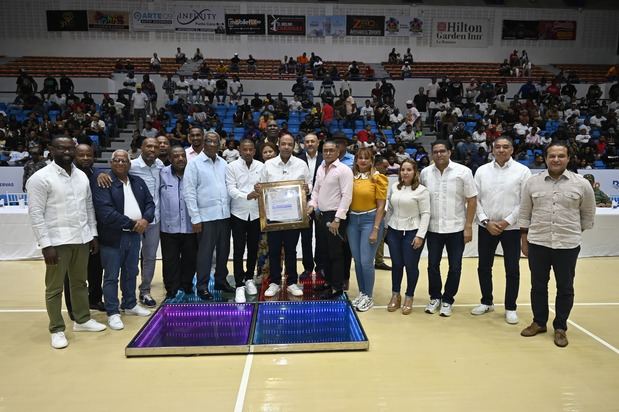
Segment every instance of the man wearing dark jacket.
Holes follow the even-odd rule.
[[[155,204],[147,186],[141,178],[127,174],[130,167],[129,154],[123,150],[116,150],[111,157],[111,187],[103,188],[98,186],[93,178],[92,190],[99,234],[101,260],[104,269],[103,284],[103,295],[110,328],[114,330],[124,329],[124,325],[120,317],[120,309],[125,315],[150,316],[150,311],[140,306],[136,299],[136,282],[141,236],[155,217]],[[119,274],[122,293],[122,301],[119,308],[118,293]]]

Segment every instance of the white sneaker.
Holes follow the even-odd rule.
[[[257,294],[258,292],[255,284],[253,280],[247,280],[245,283],[245,287],[247,294],[252,296]]]
[[[426,305],[425,310],[425,312],[429,314],[433,314],[436,313],[439,308],[440,304],[440,300],[438,299],[433,299]]]
[[[108,323],[109,327],[113,330],[120,330],[124,329],[124,325],[121,319],[121,318],[120,314],[115,314],[108,317]]]
[[[356,309],[360,302],[367,297],[364,293],[361,293],[351,301],[352,306]]]
[[[444,303],[442,303],[440,310],[440,316],[445,317],[450,317],[452,314],[452,304]]]
[[[364,295],[364,297],[362,301],[360,301],[356,308],[358,310],[356,311],[365,312],[369,310],[374,306],[374,302],[373,298],[366,295]]]
[[[105,330],[107,327],[103,324],[98,322],[93,319],[91,319],[81,324],[74,322],[73,329],[74,332],[99,332]]]
[[[245,291],[245,287],[241,286],[243,287],[238,287],[236,288],[235,301],[237,303],[244,303],[246,302]]]
[[[299,288],[297,284],[292,284],[287,287],[287,292],[294,296],[298,297],[303,296],[303,290],[300,288]]]
[[[480,304],[472,309],[471,312],[472,315],[481,315],[494,311],[494,305],[490,305]]]
[[[514,310],[506,310],[505,313],[505,319],[508,324],[517,324],[519,320],[518,317],[517,312]]]
[[[280,290],[280,286],[274,283],[271,283],[266,291],[265,290],[264,296],[267,297],[272,297],[276,295]]]
[[[148,316],[152,313],[151,312],[150,310],[144,308],[138,304],[137,304],[132,308],[128,309],[124,309],[125,316],[126,315],[140,316],[144,317]]]
[[[65,336],[64,332],[57,332],[51,334],[51,346],[56,349],[60,349],[64,348],[68,346],[68,342]]]

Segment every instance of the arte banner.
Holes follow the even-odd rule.
[[[490,42],[489,23],[488,19],[448,19],[438,18],[432,21],[432,26],[431,47],[474,47],[483,48],[488,46]]]
[[[266,32],[266,23],[264,14],[225,14],[225,32],[229,35],[264,35]]]
[[[385,16],[385,36],[390,37],[399,37],[420,36],[423,32],[423,21],[416,17],[400,15],[393,15],[389,16]]]
[[[88,10],[88,26],[89,30],[116,31],[129,31],[129,12],[119,11],[110,11]]]
[[[47,31],[88,31],[88,16],[86,10],[46,10],[47,26]]]
[[[306,32],[306,20],[304,15],[267,15],[267,34],[272,35],[295,35],[304,36]]]
[[[502,35],[502,40],[514,40],[518,39],[531,40],[576,40],[576,21],[563,21],[541,20],[503,20]]]
[[[175,13],[167,11],[159,10],[136,9],[132,11],[131,20],[131,31],[173,31],[174,29]]]
[[[346,18],[346,35],[353,36],[385,36],[385,16],[362,16],[348,15]]]
[[[346,16],[340,15],[336,16],[307,16],[306,23],[306,35],[309,37],[326,37],[324,36],[342,37],[346,35]]]
[[[225,15],[223,7],[208,7],[195,5],[195,7],[186,6],[180,7],[174,11],[174,17],[173,26],[175,31],[213,32],[220,33],[225,33]]]

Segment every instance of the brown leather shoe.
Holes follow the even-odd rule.
[[[409,315],[412,311],[413,302],[413,298],[406,296],[408,297],[405,297],[404,303],[402,307],[402,314],[405,315]]]
[[[527,337],[531,337],[536,335],[540,333],[544,333],[548,330],[547,329],[546,327],[539,326],[536,322],[532,322],[529,326],[521,331],[521,336]]]
[[[393,312],[400,308],[401,304],[401,297],[399,294],[393,293],[390,301],[387,307],[388,312]]]
[[[556,329],[554,333],[554,342],[556,346],[561,347],[566,347],[568,344],[568,340],[566,335],[566,331],[561,329]]]

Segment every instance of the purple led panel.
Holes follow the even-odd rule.
[[[193,304],[167,304],[160,307],[151,317],[126,348],[126,356],[179,355],[184,355],[214,353],[231,353],[248,352],[249,338],[254,310],[254,304],[237,304],[195,303]]]

